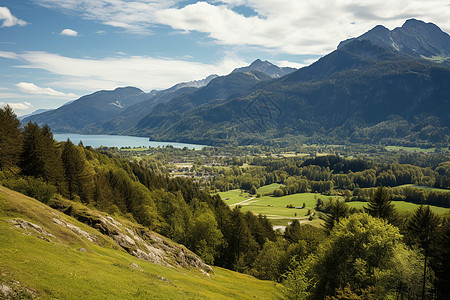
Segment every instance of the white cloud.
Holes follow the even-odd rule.
[[[72,93],[65,93],[57,91],[51,88],[45,88],[39,87],[36,85],[32,83],[22,82],[19,83],[15,85],[20,89],[21,92],[31,94],[39,95],[43,95],[61,98],[67,98],[74,99],[78,96]]]
[[[177,0],[137,0],[133,1],[117,0],[34,0],[42,5],[51,8],[56,8],[69,13],[76,13],[87,19],[95,20],[107,25],[121,28],[136,33],[150,33],[153,26],[166,25],[180,32],[198,31],[204,33],[218,43],[226,45],[257,46],[261,49],[273,49],[281,53],[322,55],[334,49],[341,40],[360,35],[376,25],[381,24],[392,29],[397,26],[401,26],[406,19],[415,18],[434,23],[450,33],[450,19],[448,13],[448,0],[398,0],[394,2],[382,0],[363,1],[359,0],[324,0],[318,1],[294,0],[237,0],[199,1],[186,5]],[[233,10],[238,6],[244,6],[256,13],[252,16],[245,16]]]
[[[73,37],[77,37],[78,36],[78,32],[74,30],[70,29],[63,29],[60,33],[60,35]]]
[[[4,106],[8,105],[14,110],[26,110],[31,108],[32,106],[32,104],[28,102],[16,103],[10,103],[0,102],[0,107],[4,107]]]
[[[12,52],[2,51],[0,51],[0,57],[5,58],[14,59],[18,59],[19,57],[16,53]]]
[[[145,90],[158,89],[164,89],[180,82],[202,79],[211,74],[229,74],[238,64],[246,65],[243,61],[231,55],[227,55],[220,61],[215,64],[208,64],[180,59],[157,58],[148,56],[136,56],[126,57],[116,56],[102,59],[84,58],[73,58],[46,52],[33,51],[13,55],[9,53],[3,56],[19,60],[22,64],[15,67],[22,68],[41,69],[59,76],[60,80],[48,83],[49,85],[61,88],[67,88],[83,91],[90,91],[102,89],[111,89],[121,86],[136,86]],[[17,86],[32,91],[51,93],[48,89],[43,89],[28,83],[22,83]]]
[[[16,25],[20,26],[24,26],[27,25],[27,22],[23,20],[19,19],[13,15],[7,7],[0,7],[0,21],[3,21],[3,25],[2,23],[1,27],[11,27]]]

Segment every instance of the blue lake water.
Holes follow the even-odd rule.
[[[90,146],[94,148],[97,148],[101,146],[112,147],[132,147],[130,148],[139,147],[161,147],[171,145],[176,148],[182,148],[187,147],[190,149],[200,149],[204,147],[204,145],[189,144],[172,142],[165,142],[149,141],[149,139],[144,137],[125,136],[115,135],[91,135],[69,134],[54,134],[54,139],[57,141],[65,141],[69,138],[74,144],[78,144],[81,140],[84,146]]]

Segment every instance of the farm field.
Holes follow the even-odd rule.
[[[312,209],[316,206],[317,199],[321,199],[325,202],[331,198],[336,199],[342,199],[342,197],[336,196],[326,196],[315,193],[304,193],[289,195],[281,197],[265,196],[258,198],[251,199],[255,196],[245,193],[241,194],[241,190],[237,189],[218,193],[226,203],[231,206],[235,206],[236,204],[244,201],[250,199],[249,201],[240,204],[242,211],[250,211],[256,214],[261,214],[265,215],[271,220],[273,225],[280,226],[285,226],[294,219],[304,220],[307,221],[308,219],[307,215],[308,209]],[[418,204],[402,201],[393,201],[393,204],[400,210],[413,211],[419,207]],[[282,185],[276,184],[272,184],[258,188],[258,193],[268,193]],[[367,202],[357,201],[347,202],[349,206],[361,209],[365,206],[367,206]],[[439,214],[443,214],[449,211],[449,209],[435,206],[429,206],[433,211]],[[409,187],[423,188],[428,190],[447,191],[447,190],[410,185],[404,185],[396,188]],[[312,221],[308,221],[308,224],[320,226],[322,220],[315,219]],[[302,207],[305,202],[305,208],[287,208],[286,206],[291,204],[295,207]],[[229,198],[228,201],[224,199]]]
[[[411,147],[395,146],[387,146],[385,147],[387,151],[399,151],[414,152],[431,153],[435,151],[435,148],[429,148],[427,149],[415,147]]]
[[[245,201],[245,200],[253,197],[253,195],[249,195],[251,194],[244,192],[242,194],[240,189],[233,189],[235,190],[230,190],[226,192],[220,192],[218,193],[221,197],[224,202],[228,205],[233,205],[240,202]]]
[[[309,209],[311,209],[315,207],[317,199],[322,199],[323,201],[327,201],[331,198],[339,199],[341,197],[327,196],[314,193],[303,193],[299,194],[294,194],[281,197],[263,196],[242,204],[242,211],[251,211],[256,214],[261,214],[265,215],[270,219],[279,219],[301,217],[305,217]],[[285,207],[292,204],[295,207],[302,207],[304,202],[306,207],[302,209],[290,208]]]
[[[421,205],[417,204],[403,201],[392,201],[392,202],[398,210],[413,211],[419,207]],[[365,206],[367,206],[367,202],[357,201],[353,201],[351,202],[347,202],[348,205],[356,208],[361,209]],[[430,205],[430,207],[435,213],[439,214],[443,214],[449,211],[450,211],[450,209],[441,207],[433,206]]]
[[[423,189],[427,191],[447,192],[450,192],[450,190],[437,188],[424,186],[420,186],[411,184],[407,184],[403,185],[395,187],[396,188],[400,188],[411,187],[416,188]]]
[[[279,187],[283,186],[282,184],[274,183],[272,184],[263,186],[258,189],[257,188],[257,193],[259,193],[263,195],[266,194],[271,193],[275,190],[281,188]]]

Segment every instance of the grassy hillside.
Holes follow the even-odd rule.
[[[274,282],[257,280],[253,277],[214,267],[212,273],[208,274],[196,268],[187,268],[159,265],[130,255],[111,238],[102,234],[97,230],[78,221],[33,199],[0,186],[0,293],[9,293],[10,297],[20,299],[34,297],[68,299],[149,299],[153,298],[164,299],[273,299],[278,297],[278,291]],[[61,227],[61,222],[71,225]]]

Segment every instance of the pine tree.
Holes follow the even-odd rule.
[[[63,180],[63,170],[59,152],[56,145],[49,127],[46,125],[41,129],[37,124],[29,122],[24,128],[24,139],[21,156],[20,165],[24,175],[39,177],[52,184],[58,186],[61,192],[61,187]]]
[[[396,220],[396,211],[394,206],[391,202],[389,194],[387,189],[383,186],[379,186],[370,200],[368,204],[368,207],[364,207],[365,212],[374,217],[385,219],[392,223]]]
[[[17,118],[12,109],[8,104],[4,108],[0,109],[0,170],[9,170],[15,166],[17,166],[19,162],[22,145],[22,137],[20,129],[20,122]]]
[[[286,226],[286,228],[284,234],[285,239],[289,241],[291,243],[295,243],[299,241],[300,240],[301,228],[299,221],[296,219],[294,219],[290,225]]]
[[[63,163],[64,171],[68,186],[69,198],[72,200],[75,194],[80,195],[82,191],[83,181],[83,173],[85,168],[83,156],[73,143],[68,139],[65,143],[63,149],[61,158]]]
[[[349,208],[347,204],[343,201],[336,200],[331,202],[330,203],[329,213],[326,218],[324,226],[327,232],[330,233],[331,231],[338,222],[349,215]]]
[[[42,145],[43,135],[39,126],[35,123],[29,122],[24,128],[24,138],[23,145],[20,162],[20,166],[24,175],[38,177],[44,177],[44,164],[45,166],[43,149]]]
[[[425,206],[421,205],[414,213],[410,219],[407,225],[408,232],[410,236],[410,240],[422,248],[424,255],[424,262],[422,284],[422,299],[425,299],[426,287],[426,282],[427,262],[434,245],[436,241],[436,232],[440,225],[441,221],[438,215],[437,215],[431,210],[429,206]]]
[[[44,173],[42,177],[59,188],[60,192],[63,192],[64,174],[61,158],[61,153],[57,147],[55,142],[53,138],[53,135],[48,125],[44,125],[41,130],[42,136],[41,145],[43,154],[44,162]]]

